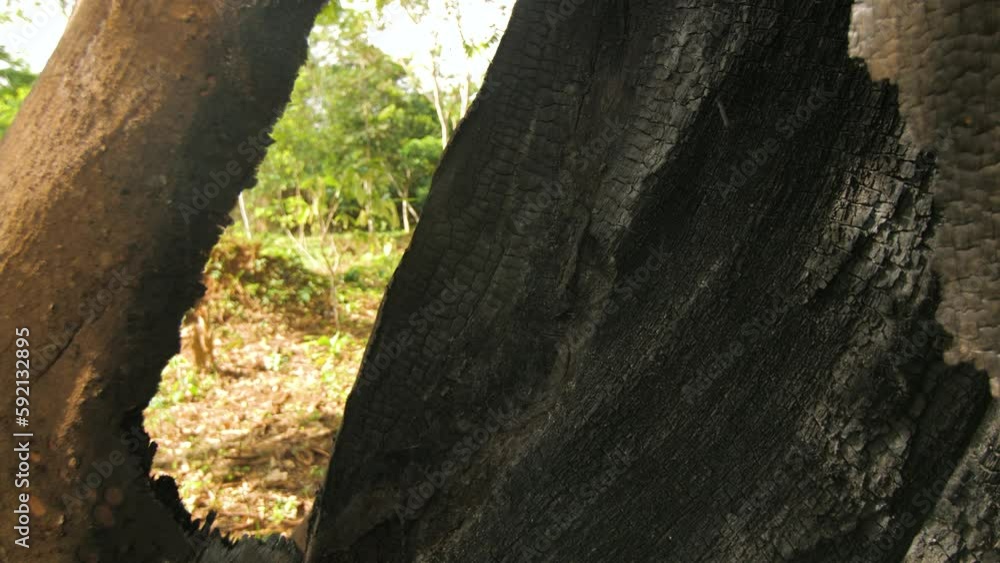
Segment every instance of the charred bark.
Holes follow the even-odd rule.
[[[895,57],[916,57],[929,29],[946,29],[941,48],[889,82],[873,82],[862,62],[847,55],[852,2],[662,2],[521,0],[479,98],[446,151],[420,225],[386,296],[310,526],[308,563],[407,561],[989,561],[997,549],[997,423],[984,372],[996,355],[993,271],[979,268],[996,242],[990,180],[996,176],[996,117],[974,48],[998,34],[990,12],[954,0],[922,12],[947,16],[948,27],[900,25]],[[285,104],[319,2],[146,3],[128,10],[117,3],[84,0],[51,64],[0,149],[0,273],[0,334],[28,325],[41,363],[32,366],[32,550],[11,554],[11,528],[3,527],[0,556],[20,561],[296,561],[299,556],[285,541],[227,543],[189,519],[169,478],[149,483],[150,446],[139,414],[155,390],[159,371],[176,350],[179,319],[200,293],[199,272],[240,190],[250,185],[276,111]],[[957,147],[932,140],[962,116],[961,106],[976,110]],[[981,302],[961,285],[970,276],[980,280]],[[224,172],[227,180],[211,198],[202,190]],[[948,67],[957,85],[927,82]],[[4,495],[0,511],[16,509]]]
[[[940,305],[952,299],[955,276],[943,276],[943,291],[931,262],[935,230],[951,228],[931,196],[943,151],[909,132],[907,106],[896,85],[872,80],[863,62],[848,55],[852,2],[572,2],[521,0],[487,77],[485,98],[462,122],[439,167],[422,221],[388,291],[337,441],[325,487],[312,516],[307,563],[522,561],[900,561],[926,535],[961,525],[965,515],[942,510],[942,495],[996,494],[986,475],[995,468],[995,424],[983,422],[990,400],[985,373],[950,353],[955,326],[938,324]],[[940,561],[982,561],[998,547],[987,497],[976,533],[956,532],[967,541]],[[996,20],[970,37],[960,24],[944,28],[952,49],[988,49],[996,61]],[[976,74],[954,89],[935,81],[940,102],[952,108],[987,89],[989,74]],[[996,158],[994,137],[979,138],[976,155]],[[981,462],[969,480],[956,481],[970,454]],[[966,8],[956,0],[940,9],[950,16]],[[949,64],[980,64],[959,52]],[[995,245],[996,229],[981,231],[985,242]],[[924,62],[921,52],[897,53]]]
[[[852,51],[864,56],[874,78],[888,78],[899,85],[901,113],[908,123],[906,135],[919,145],[932,148],[938,154],[934,196],[940,220],[932,245],[934,270],[941,282],[941,300],[935,316],[953,337],[944,359],[952,363],[965,361],[989,372],[994,397],[1000,397],[1000,258],[998,250],[1000,163],[1000,115],[995,102],[1000,96],[1000,81],[995,79],[1000,68],[1000,23],[996,6],[988,2],[947,2],[920,4],[871,0],[856,5],[852,28]],[[906,553],[905,562],[1000,561],[1000,484],[995,477],[1000,469],[1000,422],[995,401],[948,479],[936,482],[931,492],[940,496]]]

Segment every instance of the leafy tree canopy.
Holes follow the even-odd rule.
[[[326,221],[338,228],[366,227],[372,230],[398,228],[407,204],[419,210],[441,151],[433,107],[413,87],[405,68],[370,43],[365,36],[370,21],[366,14],[333,5],[324,10],[311,37],[311,58],[300,73],[292,100],[273,132],[274,143],[261,169],[259,186],[253,191],[253,205],[259,218],[280,228],[314,232]]]

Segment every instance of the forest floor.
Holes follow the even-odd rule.
[[[153,472],[167,474],[177,481],[184,504],[195,518],[204,519],[211,511],[216,513],[215,527],[227,535],[290,533],[306,514],[324,476],[348,394],[352,386],[386,285],[409,239],[399,234],[352,235],[335,238],[341,261],[334,271],[340,328],[333,313],[328,267],[319,257],[323,245],[314,239],[296,246],[287,238],[252,243],[228,231],[206,267],[206,296],[186,318],[182,331],[182,350],[164,369],[159,390],[145,412],[146,430],[158,445]],[[197,339],[212,344],[214,361],[197,362]]]

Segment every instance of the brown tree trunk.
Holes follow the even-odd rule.
[[[915,73],[900,87],[872,80],[863,63],[848,56],[852,2],[664,2],[521,0],[486,79],[492,94],[469,113],[449,145],[413,241],[386,295],[311,523],[307,563],[377,562],[841,561],[995,561],[998,545],[996,413],[988,392],[981,355],[951,353],[952,331],[996,357],[996,232],[997,110],[981,101],[996,99],[997,25],[988,2],[900,3],[907,20],[878,34],[900,33],[893,60]],[[914,134],[911,125],[923,110],[955,126],[973,101],[962,152],[950,153]],[[960,209],[942,218],[934,180],[956,165],[972,183],[952,193]],[[963,278],[955,262],[987,280],[958,300],[948,287]],[[935,230],[959,234],[970,216],[975,255],[962,254],[970,238],[936,243]],[[956,249],[958,258],[931,266],[934,246]]]
[[[148,480],[152,450],[142,427],[141,412],[155,392],[162,367],[178,349],[178,328],[183,314],[201,293],[200,271],[242,189],[247,187],[269,141],[269,129],[288,99],[297,70],[306,55],[307,37],[321,0],[253,2],[173,0],[130,2],[82,0],[58,48],[0,148],[0,328],[4,385],[13,390],[16,349],[28,349],[30,369],[17,380],[31,382],[26,427],[12,426],[16,399],[4,390],[0,467],[6,484],[18,470],[15,448],[29,449],[26,482],[3,487],[0,497],[0,560],[23,563],[189,561],[206,546],[206,536],[182,509],[171,479]],[[30,524],[15,531],[22,495],[29,495]],[[27,343],[16,341],[15,330],[25,328]]]

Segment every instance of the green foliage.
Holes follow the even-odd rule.
[[[306,346],[308,350],[310,358],[319,370],[321,374],[327,374],[328,377],[335,377],[335,374],[331,373],[329,368],[337,363],[337,358],[342,357],[345,352],[345,347],[355,339],[348,333],[338,332],[331,336],[324,335],[306,341]]]
[[[401,167],[404,171],[404,178],[407,183],[411,203],[416,209],[421,210],[429,192],[436,163],[440,158],[441,150],[440,141],[436,135],[409,140],[404,144],[400,152]]]
[[[209,293],[214,302],[224,304],[231,309],[220,313],[224,315],[238,315],[246,305],[258,305],[270,310],[283,311],[292,314],[305,310],[322,311],[327,304],[323,302],[329,292],[329,279],[305,266],[294,252],[277,245],[264,245],[259,241],[251,242],[236,236],[224,236],[214,249],[205,270],[206,281]]]
[[[10,51],[11,43],[7,41],[0,40],[0,139],[4,136],[12,123],[23,102],[37,79],[37,75],[32,72],[26,62],[12,55]],[[32,5],[37,8],[55,0],[49,0],[45,4],[40,0],[24,0],[18,1],[6,0],[0,2],[0,24],[8,23],[18,19],[27,23],[31,21],[23,8]],[[58,0],[58,6],[66,14],[73,3],[66,0]]]
[[[420,53],[415,53],[407,65],[412,75],[417,81],[421,91],[434,105],[442,143],[448,141],[465,115],[478,91],[484,57],[499,43],[503,28],[502,22],[511,9],[510,0],[383,0],[376,0],[375,9],[380,16],[401,12],[433,40],[431,46]],[[497,17],[484,29],[481,20],[470,26],[470,19],[463,17],[470,13],[479,19],[491,12]],[[457,48],[464,55],[464,59],[454,57]],[[380,20],[378,25],[384,25],[387,20]]]
[[[36,76],[28,71],[21,61],[14,61],[14,63],[0,70],[0,139],[4,136],[12,123],[24,100],[27,96],[35,80]],[[0,66],[9,62],[2,59],[6,54],[0,50]]]
[[[376,254],[367,256],[368,259],[350,266],[343,275],[343,281],[346,287],[353,286],[365,290],[383,290],[397,267],[399,260],[399,256],[394,254]]]
[[[176,377],[162,378],[158,394],[150,401],[150,407],[159,410],[168,408],[179,403],[197,400],[205,395],[205,389],[213,387],[218,380],[213,373],[202,373],[197,370],[181,355],[177,355],[170,360],[164,371],[175,373]]]
[[[3,45],[0,45],[0,139],[4,136],[14,119],[22,103],[28,94],[37,77],[34,73],[32,73],[25,62],[12,56]],[[0,7],[0,23],[11,21],[11,14],[4,11]]]
[[[408,57],[397,61],[373,45],[369,33],[383,28],[382,9],[393,3],[403,8],[409,17],[459,31],[464,51],[470,61],[497,42],[500,28],[487,38],[463,35],[461,14],[466,6],[456,0],[444,0],[440,7],[423,0],[377,0],[369,11],[359,11],[331,1],[321,13],[310,39],[311,56],[298,77],[292,99],[271,135],[275,141],[258,174],[259,186],[244,196],[256,233],[294,233],[298,239],[354,230],[373,232],[408,228],[422,210],[442,149],[442,135],[446,141],[476,91],[477,71],[438,74],[441,45],[433,49],[436,95],[432,95],[428,80],[414,70],[414,60]],[[13,58],[0,39],[0,138],[6,131],[37,78],[23,61]],[[19,9],[24,6],[46,6],[57,1],[65,14],[75,2],[65,0],[0,0],[0,21],[27,20],[32,11]],[[502,5],[508,0],[475,0],[485,5]]]
[[[440,144],[435,145],[436,128],[434,111],[428,101],[410,86],[405,69],[366,40],[367,16],[348,9],[332,7],[325,9],[311,38],[312,54],[298,78],[291,102],[272,134],[276,142],[259,171],[259,186],[253,190],[251,202],[257,219],[264,222],[268,230],[295,231],[304,235],[362,228],[370,231],[395,229],[400,226],[401,202],[405,200],[419,208],[440,155]]]

